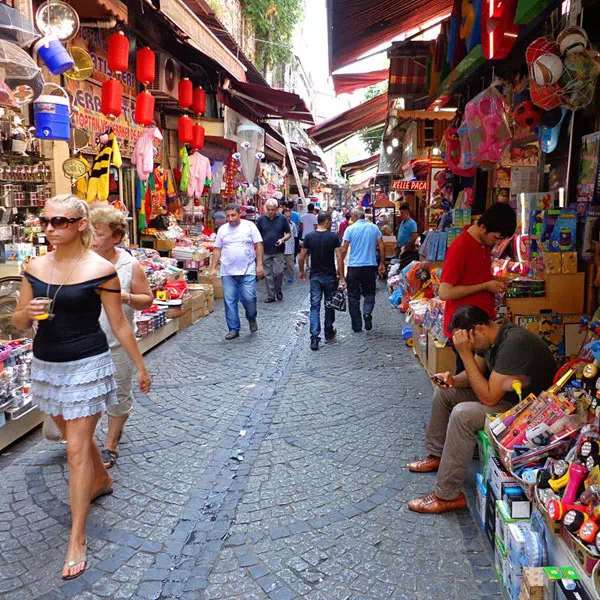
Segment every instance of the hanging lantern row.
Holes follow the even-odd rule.
[[[205,135],[205,131],[203,126],[196,123],[193,127],[193,132],[191,145],[193,149],[200,150],[204,147]]]
[[[107,60],[109,69],[116,73],[122,73],[128,70],[129,58],[129,40],[122,30],[111,35],[108,40],[108,53]]]
[[[194,125],[192,119],[188,115],[184,115],[179,118],[178,123],[178,137],[181,144],[188,144],[192,142],[193,136],[193,129]]]
[[[156,57],[154,52],[148,47],[140,48],[136,55],[136,76],[139,82],[146,87],[155,81],[156,73]]]
[[[123,90],[121,82],[116,79],[112,78],[105,81],[102,86],[101,111],[106,116],[111,119],[115,119],[120,116],[122,109],[122,100]]]
[[[136,100],[135,121],[138,125],[147,126],[151,125],[154,120],[154,116],[155,98],[146,90],[137,95]]]
[[[194,89],[193,96],[192,110],[195,114],[199,115],[203,115],[206,110],[206,94],[201,87]]]

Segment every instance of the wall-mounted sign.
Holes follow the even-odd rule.
[[[410,191],[414,192],[419,191],[428,191],[428,181],[414,180],[410,181],[404,180],[394,180],[392,183],[392,190],[399,191]]]

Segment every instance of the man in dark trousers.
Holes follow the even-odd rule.
[[[320,319],[320,310],[322,299],[327,303],[338,289],[338,276],[340,284],[345,287],[344,266],[341,254],[340,241],[336,233],[331,232],[332,220],[331,214],[322,211],[318,216],[316,230],[306,235],[304,239],[304,244],[299,257],[300,280],[305,280],[305,265],[307,253],[311,259],[310,282],[310,298],[311,302],[310,319],[311,350],[319,350],[321,326]],[[334,327],[335,315],[334,309],[326,307],[324,328],[326,341],[334,338],[336,334]],[[337,275],[336,272],[336,254],[337,256]]]
[[[465,371],[455,376],[448,373],[440,373],[436,376],[439,383],[434,395],[425,444],[428,454],[425,458],[409,464],[409,470],[416,473],[438,472],[434,492],[407,502],[410,511],[435,514],[467,508],[463,487],[476,442],[476,432],[484,428],[487,414],[506,412],[519,400],[511,389],[513,381],[518,380],[522,383],[523,398],[530,393],[537,394],[551,386],[556,370],[556,364],[548,345],[534,333],[510,323],[498,324],[481,308],[471,305],[463,305],[455,311],[449,325],[455,347],[465,364]]]
[[[263,239],[264,253],[263,265],[267,291],[266,303],[271,303],[277,300],[283,300],[283,277],[285,265],[284,253],[285,243],[291,237],[291,233],[288,221],[284,216],[278,213],[279,206],[276,199],[268,199],[265,205],[267,215],[263,215],[258,219],[257,226]]]
[[[362,331],[363,319],[360,303],[362,294],[364,298],[363,314],[365,330],[372,330],[372,314],[375,303],[376,282],[378,271],[382,278],[385,274],[385,249],[379,228],[374,224],[366,220],[364,211],[357,209],[352,209],[352,218],[355,222],[345,230],[342,249],[342,261],[350,250],[347,275],[349,309],[353,331],[357,333]],[[377,265],[377,250],[379,250],[379,269]]]
[[[439,298],[445,301],[444,328],[446,335],[450,338],[449,324],[456,310],[463,305],[474,305],[485,311],[492,320],[496,317],[495,306],[495,294],[505,291],[505,284],[493,278],[491,270],[491,251],[496,243],[513,235],[516,227],[516,216],[514,211],[508,204],[496,203],[486,210],[477,223],[465,228],[448,249],[445,259],[439,289]],[[458,353],[456,373],[461,372],[464,367]]]

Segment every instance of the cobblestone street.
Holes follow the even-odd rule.
[[[163,598],[199,599],[240,598],[335,600],[367,598],[426,600],[482,600],[500,597],[488,545],[470,512],[431,517],[408,512],[406,501],[433,488],[434,475],[409,474],[405,463],[424,454],[423,437],[431,400],[431,387],[425,372],[400,339],[401,317],[390,309],[383,288],[378,291],[373,332],[352,333],[348,314],[338,315],[338,339],[311,353],[308,332],[308,284],[287,285],[284,303],[263,304],[264,284],[259,284],[259,333],[250,337],[245,323],[239,339],[226,343],[222,302],[218,300],[215,312],[146,355],[154,386],[149,396],[138,396],[121,444],[121,454],[112,474],[115,479],[114,494],[93,504],[88,521],[88,569],[81,578],[65,583],[59,578],[70,528],[64,445],[44,440],[39,430],[0,456],[0,597],[15,600]]]

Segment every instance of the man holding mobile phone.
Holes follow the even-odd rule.
[[[436,514],[466,508],[467,504],[462,488],[474,450],[476,433],[484,427],[487,414],[505,412],[518,401],[511,384],[517,379],[522,383],[523,395],[531,393],[537,394],[551,386],[556,369],[554,358],[546,343],[538,336],[525,329],[510,323],[498,324],[480,307],[467,305],[456,310],[449,325],[455,347],[465,366],[465,371],[453,377],[450,373],[436,374],[433,379],[437,386],[434,396],[425,444],[428,456],[408,465],[410,471],[421,473],[439,471],[434,492],[408,502],[409,509],[416,512]]]

